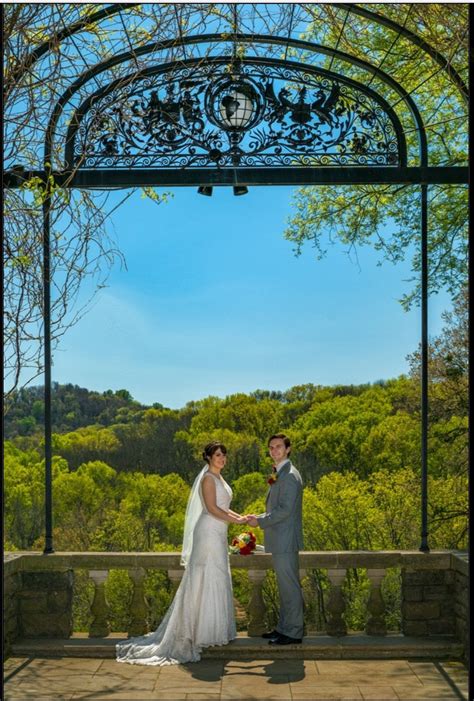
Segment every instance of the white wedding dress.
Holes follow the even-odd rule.
[[[157,630],[143,636],[132,638],[116,645],[117,661],[145,665],[167,665],[199,661],[202,648],[215,645],[224,645],[236,637],[236,629],[231,575],[228,554],[227,531],[228,524],[207,513],[199,486],[199,493],[202,509],[193,530],[192,545],[189,560],[179,587],[167,612]],[[216,482],[216,503],[220,508],[228,510],[232,497],[232,491],[229,485],[221,478],[210,473]]]

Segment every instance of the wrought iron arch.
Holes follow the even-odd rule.
[[[416,125],[419,142],[419,165],[424,168],[428,165],[426,130],[415,102],[409,93],[388,74],[368,62],[336,49],[307,41],[260,35],[235,34],[231,40],[241,43],[274,44],[284,44],[290,47],[326,54],[347,62],[370,72],[398,94],[412,115]],[[104,71],[130,60],[133,55],[140,57],[161,49],[198,44],[199,43],[209,44],[222,42],[222,35],[208,34],[155,42],[115,56],[88,70],[66,90],[56,103],[46,133],[44,162],[51,165],[55,130],[62,111],[69,100],[81,87]],[[382,96],[371,90],[371,96],[382,104],[396,127],[403,162],[397,164],[401,167],[406,166],[406,145],[400,143],[404,140],[402,127],[391,106]],[[299,64],[300,71],[308,73],[316,72],[330,76],[334,80],[339,80],[355,87],[364,92],[369,90],[352,79],[339,74],[328,72],[324,69],[305,64]],[[229,65],[233,62],[231,57],[215,57],[206,59],[220,61]],[[159,67],[140,71],[145,76],[151,71],[158,71]],[[71,161],[70,149],[68,144],[66,162]],[[127,82],[127,77],[116,80],[115,85],[119,85],[120,81]],[[262,61],[256,56],[253,60],[249,57],[246,61]],[[291,66],[293,62],[287,60],[281,64]],[[72,132],[70,127],[66,141],[70,140]],[[178,65],[185,65],[188,61],[181,60]],[[99,89],[94,95],[99,95],[103,89]],[[81,107],[76,112],[81,116]],[[105,185],[105,180],[102,176],[102,185]],[[85,185],[85,181],[81,179],[81,185]],[[272,59],[266,59],[270,65]],[[455,178],[455,171],[450,173]],[[196,59],[196,65],[201,62]]]

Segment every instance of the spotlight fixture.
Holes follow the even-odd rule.
[[[248,189],[246,186],[240,185],[238,186],[233,186],[233,192],[234,196],[238,196],[243,195],[248,193]]]
[[[212,186],[199,186],[197,190],[198,194],[204,195],[209,197],[212,196],[213,189]]]

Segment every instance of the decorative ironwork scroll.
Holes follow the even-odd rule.
[[[120,81],[88,99],[76,114],[68,133],[66,159],[67,167],[104,168],[164,168],[330,166],[397,166],[403,164],[405,148],[402,131],[395,114],[379,96],[353,82],[322,70],[296,68],[287,63],[258,61],[241,62],[231,69],[226,58],[192,65],[180,64]]]

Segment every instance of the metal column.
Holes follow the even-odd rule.
[[[421,191],[421,538],[420,551],[429,553],[428,538],[428,520],[427,516],[428,498],[428,188],[427,184],[421,184]]]
[[[44,554],[54,553],[52,527],[53,523],[52,514],[52,422],[51,399],[51,294],[50,241],[51,192],[49,178],[46,172],[46,179],[43,206],[43,282],[44,346],[44,429],[45,451],[45,541]]]

